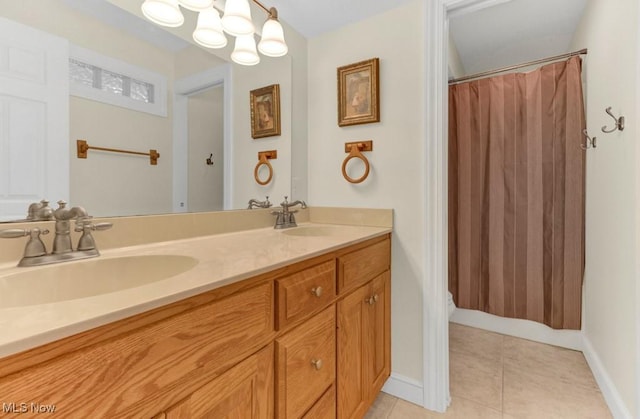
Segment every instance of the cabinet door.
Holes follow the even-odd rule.
[[[273,418],[273,344],[272,344],[233,367],[220,376],[191,394],[188,398],[174,406],[166,412],[166,419],[216,418],[239,419],[262,419]]]
[[[373,402],[390,374],[390,273],[387,271],[373,280],[371,286],[371,292],[365,305],[367,310],[364,319],[364,332],[367,336],[364,348],[365,381],[367,385],[369,403]]]
[[[338,302],[338,315],[337,347],[338,415],[339,419],[363,417],[389,375],[390,367],[390,277],[388,270],[370,282],[357,289]]]

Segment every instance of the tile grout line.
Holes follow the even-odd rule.
[[[391,408],[387,414],[386,413],[385,419],[390,419],[392,416],[396,406],[397,406],[399,399],[395,397],[392,405]]]

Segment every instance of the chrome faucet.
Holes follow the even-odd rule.
[[[49,206],[49,200],[44,199],[37,203],[33,203],[29,206],[26,221],[44,221],[53,220],[53,210]]]
[[[105,230],[111,228],[112,223],[103,223],[91,224],[91,218],[83,207],[66,208],[66,202],[58,201],[59,206],[53,213],[55,220],[55,234],[52,253],[47,253],[45,245],[40,238],[40,234],[48,234],[50,230],[37,228],[27,229],[14,229],[0,230],[0,238],[14,238],[28,236],[30,237],[18,266],[33,266],[56,263],[64,261],[81,259],[100,256],[90,231]],[[77,250],[73,251],[70,234],[70,221],[75,219],[76,224],[74,231],[83,233],[78,242]]]
[[[297,226],[294,214],[298,210],[290,211],[289,208],[300,204],[302,209],[304,209],[307,207],[305,202],[300,200],[295,201],[290,203],[288,201],[288,196],[285,196],[285,200],[280,204],[283,210],[279,211],[273,211],[272,214],[276,215],[276,222],[274,226],[275,229],[283,229]]]
[[[259,208],[268,208],[272,206],[268,196],[266,196],[266,200],[264,201],[260,201],[256,199],[250,199],[248,205],[248,209]]]
[[[65,201],[58,201],[58,208],[54,211],[55,225],[55,235],[53,245],[53,254],[60,254],[67,253],[72,251],[72,244],[70,234],[70,220],[76,219],[76,225],[79,220],[87,218],[88,214],[84,208],[77,206],[67,210]]]

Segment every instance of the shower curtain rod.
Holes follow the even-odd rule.
[[[488,71],[483,72],[450,80],[447,84],[453,84],[472,79],[478,78],[516,69],[529,66],[548,62],[577,55],[587,54],[587,49],[583,49],[581,50],[572,52],[550,57],[545,58],[525,63],[510,66]]]

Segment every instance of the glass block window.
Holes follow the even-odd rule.
[[[166,78],[160,75],[119,60],[99,54],[73,45],[71,49],[71,57],[69,61],[69,71],[71,94],[93,100],[162,116],[166,116]]]

